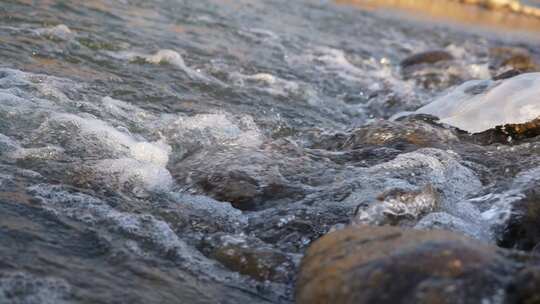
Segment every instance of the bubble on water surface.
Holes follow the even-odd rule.
[[[68,151],[70,151],[80,157],[89,157],[93,158],[98,157],[107,158],[111,156],[130,156],[137,160],[153,163],[160,166],[164,166],[167,164],[170,150],[169,146],[162,142],[157,142],[153,143],[137,140],[131,134],[120,131],[101,120],[91,117],[82,117],[74,114],[62,113],[54,113],[37,131],[35,138],[35,142],[40,142],[46,144],[56,143],[62,146]]]
[[[245,75],[234,72],[230,76],[235,84],[244,87],[252,87],[276,96],[305,99],[309,105],[316,105],[320,103],[320,101],[315,90],[310,86],[306,84],[294,81],[283,79],[274,75],[266,73],[261,73],[250,75]]]
[[[164,117],[164,134],[172,145],[176,146],[175,153],[175,157],[182,158],[185,154],[198,150],[196,149],[226,146],[255,147],[260,146],[264,138],[260,132],[252,117],[248,116],[235,117],[226,113],[216,113],[214,114],[199,114],[192,116],[172,116]]]
[[[63,24],[59,24],[59,25],[51,27],[45,28],[36,29],[35,32],[36,34],[50,38],[53,38],[61,40],[68,40],[74,36],[74,34],[72,30],[67,26]]]
[[[166,49],[162,49],[153,54],[147,54],[135,52],[128,51],[120,52],[108,52],[106,53],[115,58],[123,60],[132,61],[142,60],[145,62],[152,64],[169,64],[178,68],[184,71],[188,75],[193,78],[205,81],[211,81],[209,78],[197,70],[187,66],[182,56],[177,52],[173,50]]]
[[[141,187],[145,190],[156,192],[163,192],[169,190],[173,184],[173,180],[168,170],[163,167],[150,162],[145,162],[130,158],[124,158],[122,159],[108,159],[100,161],[93,167],[104,175],[101,176],[102,180],[108,181],[108,184],[117,184],[121,186],[128,185],[137,187]],[[133,192],[140,192],[136,187]],[[97,180],[101,174],[95,177]],[[138,194],[144,195],[142,192]]]

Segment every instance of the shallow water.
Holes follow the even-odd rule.
[[[349,223],[392,224],[424,229],[441,228],[462,232],[482,241],[494,243],[526,181],[538,179],[538,145],[537,141],[482,145],[457,130],[422,120],[388,121],[394,114],[419,109],[449,88],[471,79],[490,79],[488,48],[495,46],[519,44],[538,56],[532,44],[465,32],[458,29],[401,19],[323,1],[171,1],[44,1],[2,0],[0,7],[0,240],[0,303],[285,303],[293,301],[294,279],[301,256],[310,243],[330,230]],[[428,69],[426,79],[406,78],[399,63],[412,53],[441,48],[456,58],[451,65]]]

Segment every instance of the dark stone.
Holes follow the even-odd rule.
[[[540,266],[535,267],[529,268],[520,271],[512,283],[507,290],[508,296],[507,303],[534,304],[540,304]]]
[[[349,150],[363,148],[367,146],[373,146],[391,148],[405,152],[413,151],[419,148],[427,147],[446,148],[457,141],[457,138],[451,130],[439,127],[431,122],[429,118],[419,117],[408,117],[402,120],[394,122],[390,121],[380,120],[367,126],[353,130],[340,149]]]
[[[495,128],[471,135],[466,135],[462,134],[462,138],[469,141],[471,140],[477,144],[490,145],[496,143],[506,144],[519,143],[524,140],[536,137],[540,135],[540,118],[521,124],[508,124],[501,126],[496,126]]]
[[[288,179],[289,175],[294,175],[302,171],[303,162],[297,161],[292,166],[281,158],[276,158],[275,154],[258,151],[245,150],[234,153],[226,153],[204,154],[205,160],[198,159],[180,162],[173,171],[175,178],[182,184],[192,185],[193,190],[202,193],[220,201],[230,202],[236,208],[242,210],[259,210],[280,202],[288,202],[300,199],[306,194],[300,185]]]
[[[516,202],[513,202],[512,213],[511,217],[507,225],[499,242],[500,246],[508,248],[516,248],[522,250],[530,251],[531,250],[540,243],[540,181],[529,183],[523,193],[523,198]]]
[[[493,80],[499,80],[508,79],[514,77],[523,73],[524,72],[522,72],[518,70],[513,69],[506,71],[496,75],[493,78]]]
[[[432,51],[428,51],[412,55],[403,60],[400,64],[402,68],[406,68],[412,66],[422,64],[433,64],[438,62],[445,61],[453,60],[455,58],[451,54],[446,51],[442,50],[434,50]]]

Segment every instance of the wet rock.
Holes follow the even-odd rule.
[[[291,280],[291,275],[295,265],[291,257],[279,251],[274,249],[255,238],[238,235],[232,235],[220,233],[205,238],[200,246],[203,253],[209,257],[218,261],[231,270],[251,277],[258,281],[287,282]]]
[[[455,152],[429,148],[424,148],[413,152],[401,154],[392,161],[371,167],[367,171],[369,178],[377,182],[383,182],[376,189],[384,185],[383,190],[392,189],[398,186],[408,189],[421,189],[429,185],[433,186],[440,193],[442,205],[446,208],[452,207],[452,203],[457,202],[479,189],[482,184],[474,172],[462,164],[462,159]]]
[[[497,76],[505,72],[512,71],[522,73],[538,71],[539,68],[529,51],[526,49],[515,47],[494,47],[489,50],[489,58],[490,56],[489,68],[493,76]],[[499,77],[494,77],[501,79],[500,75]]]
[[[476,143],[487,145],[495,143],[510,144],[519,142],[527,139],[536,137],[540,135],[540,119],[534,119],[532,121],[520,124],[507,124],[490,129],[486,131],[469,136],[468,140],[472,140]]]
[[[430,147],[446,148],[457,141],[456,135],[450,130],[435,125],[431,123],[432,118],[418,116],[416,117],[410,117],[400,122],[380,120],[364,127],[353,130],[341,147],[344,150],[356,149],[368,146],[381,146],[407,152],[415,150],[419,148]]]
[[[169,224],[174,231],[179,234],[186,234],[191,231],[199,233],[209,234],[219,232],[235,233],[245,225],[247,221],[242,212],[234,208],[229,204],[216,201],[210,198],[203,196],[196,196],[173,193],[170,198],[166,200],[160,199],[154,199],[153,213]]]
[[[535,304],[540,303],[540,266],[535,266],[535,267],[524,269],[518,273],[512,284],[509,287],[507,291],[509,295],[507,303],[509,303]]]
[[[512,213],[510,218],[499,243],[500,246],[511,248],[515,248],[523,250],[531,250],[540,244],[540,179],[536,179],[527,184],[520,194],[521,199],[512,203]]]
[[[313,158],[327,159],[339,165],[346,165],[360,167],[367,167],[390,161],[403,152],[395,148],[390,148],[382,146],[368,146],[364,147],[361,147],[350,150],[340,151],[314,150],[309,150],[309,152]]]
[[[449,52],[442,50],[434,50],[413,55],[405,59],[400,63],[402,76],[406,80],[414,80],[417,85],[429,90],[441,90],[457,84],[469,78],[467,70],[460,65],[455,63],[454,58]]]
[[[251,210],[263,208],[271,202],[290,201],[300,199],[304,194],[303,190],[300,185],[291,181],[284,175],[289,170],[300,172],[303,164],[299,160],[288,162],[284,159],[276,159],[272,154],[251,150],[240,150],[235,153],[217,152],[211,156],[207,154],[203,155],[207,159],[212,156],[212,161],[201,162],[190,159],[186,162],[179,163],[175,170],[175,178],[183,184],[193,184],[194,190],[199,191],[221,201],[229,202],[235,207],[242,210]]]
[[[530,125],[528,123],[540,117],[540,106],[536,101],[539,93],[540,83],[540,73],[527,73],[512,78],[499,81],[469,81],[452,90],[445,95],[437,99],[433,102],[417,110],[416,113],[432,115],[438,117],[441,122],[448,124],[470,133],[480,133],[499,126],[512,125],[521,133],[535,127],[537,123]]]
[[[421,64],[433,64],[438,62],[445,61],[453,60],[454,58],[449,52],[442,50],[433,50],[415,54],[403,60],[400,64],[402,68],[405,68]]]
[[[426,231],[404,230],[402,228],[361,226],[348,228],[328,234],[312,245],[307,252],[302,262],[297,282],[296,300],[298,304],[309,303],[478,303],[484,301],[502,301],[501,289],[505,287],[506,277],[510,270],[507,262],[495,247],[483,244],[453,233],[442,231]]]
[[[521,74],[523,73],[519,70],[511,69],[498,74],[496,74],[493,76],[493,80],[501,80],[511,78]]]
[[[285,206],[282,208],[274,208],[265,210],[257,214],[253,214],[249,221],[249,225],[246,230],[246,232],[286,252],[301,253],[308,247],[310,243],[327,233],[330,229],[336,225],[345,224],[349,222],[351,214],[347,208],[342,208],[339,206],[326,206],[322,207],[308,206]]]
[[[401,189],[392,189],[381,194],[377,199],[377,201],[372,203],[367,206],[359,206],[353,219],[353,223],[358,224],[385,225],[406,225],[418,219],[427,214],[435,211],[439,208],[440,200],[440,195],[431,185],[427,185],[421,191],[409,191]]]
[[[353,215],[356,208],[359,222],[367,222],[386,224],[392,223],[413,226],[426,214],[433,211],[450,211],[456,209],[456,203],[477,192],[483,185],[473,170],[463,165],[463,161],[455,152],[429,148],[423,148],[412,152],[400,154],[392,160],[366,168],[360,167],[354,167],[344,172],[330,184],[324,186],[311,193],[298,203],[313,208],[321,208],[322,213],[325,218],[332,215],[334,225],[343,223],[340,219],[346,219],[346,224]],[[286,232],[279,230],[275,233],[280,241]],[[373,218],[365,218],[360,211],[368,213]],[[263,220],[267,225],[271,224]]]

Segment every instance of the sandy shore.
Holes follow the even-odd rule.
[[[488,28],[503,29],[535,33],[540,33],[540,9],[529,5],[522,4],[516,1],[500,0],[336,0],[337,3],[344,4],[351,4],[369,10],[387,9],[411,13],[430,20],[434,19],[442,21],[455,22],[462,24],[480,26]]]

